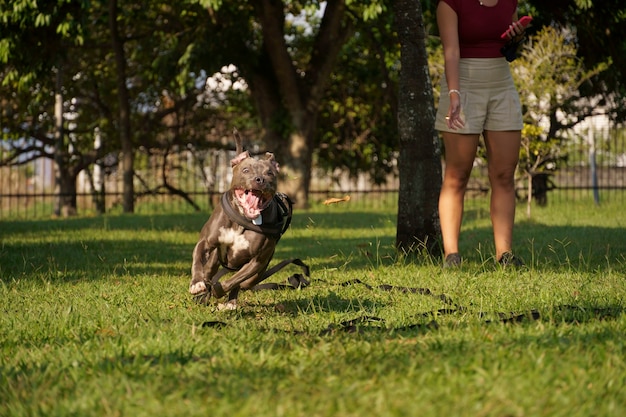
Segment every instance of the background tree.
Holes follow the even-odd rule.
[[[115,64],[116,82],[116,93],[118,100],[118,119],[119,139],[121,144],[123,175],[123,208],[125,213],[132,213],[134,210],[134,150],[133,141],[131,135],[131,107],[127,76],[127,59],[125,49],[125,45],[128,39],[125,31],[128,30],[128,26],[123,24],[125,20],[122,18],[124,14],[120,15],[117,0],[108,0],[108,14],[109,36],[110,42]]]
[[[319,111],[319,123],[313,155],[316,168],[337,181],[341,178],[338,173],[348,173],[350,178],[356,179],[365,173],[374,184],[383,184],[392,176],[397,176],[398,140],[397,136],[398,80],[400,65],[400,52],[397,34],[393,26],[392,8],[384,8],[376,19],[354,21],[354,34],[343,47]]]
[[[220,32],[231,35],[227,41],[231,61],[240,70],[248,85],[264,130],[264,141],[267,148],[276,154],[287,175],[281,187],[295,199],[297,207],[307,206],[311,174],[313,145],[317,127],[319,107],[340,50],[352,33],[352,18],[348,16],[345,0],[325,3],[323,10],[317,2],[288,2],[268,0],[254,0],[219,5],[209,1],[209,10],[216,25],[224,30]],[[298,36],[291,36],[298,28],[289,23],[287,17],[292,20],[298,15],[319,16],[319,25],[314,18]]]
[[[73,64],[73,52],[84,43],[84,35],[81,23],[86,3],[80,1],[68,2],[47,2],[39,7],[34,3],[24,0],[16,0],[9,4],[5,0],[0,1],[0,19],[3,23],[3,30],[0,39],[0,63],[5,64],[1,71],[2,79],[3,106],[1,116],[2,137],[5,141],[5,153],[0,159],[0,165],[20,165],[42,157],[55,160],[56,215],[70,216],[76,213],[76,178],[79,172],[93,162],[97,155],[93,152],[86,152],[74,142],[66,123],[63,97],[68,92],[63,83],[66,73]]]
[[[607,61],[607,57],[611,57],[613,64],[609,68],[591,78],[591,82],[583,83],[580,87],[581,95],[585,97],[602,96],[616,103],[608,107],[610,119],[618,123],[624,122],[626,118],[626,39],[623,35],[626,31],[626,3],[620,0],[578,0],[574,1],[564,0],[543,1],[539,0],[526,0],[529,6],[528,10],[533,11],[533,27],[537,30],[545,26],[553,26],[559,29],[564,28],[572,33],[567,42],[573,42],[576,47],[577,56],[583,59],[586,65],[592,68]]]
[[[353,4],[349,15],[344,1],[320,4],[316,2],[275,2],[267,0],[242,1],[225,4],[211,1],[176,4],[128,2],[119,8],[115,0],[89,3],[86,47],[79,52],[91,56],[100,56],[105,65],[96,65],[97,72],[87,67],[69,69],[64,83],[75,82],[78,75],[84,88],[83,78],[91,79],[92,87],[78,92],[71,98],[82,97],[80,103],[83,108],[99,108],[103,137],[119,144],[124,160],[124,211],[132,211],[134,195],[134,155],[140,135],[144,138],[150,137],[140,119],[160,104],[153,94],[159,88],[181,105],[198,92],[193,85],[225,65],[235,64],[239,74],[246,82],[264,133],[265,146],[279,156],[287,175],[285,190],[293,195],[303,207],[307,204],[314,141],[317,133],[318,114],[335,62],[346,40],[350,37],[354,20],[366,15],[372,17],[381,9],[375,4]],[[161,79],[155,72],[164,68],[164,61],[178,58],[175,69],[178,86],[153,83]],[[159,33],[167,34],[161,47],[153,48],[153,39],[163,40]],[[309,16],[307,25],[293,24],[301,16]],[[170,31],[179,21],[186,21],[178,33]],[[44,28],[54,31],[58,27],[48,21]],[[41,45],[48,46],[46,37],[37,40]],[[96,113],[90,113],[95,126]],[[77,61],[88,62],[77,54]],[[39,61],[37,65],[52,65]],[[87,103],[95,100],[94,107]]]
[[[577,51],[574,42],[568,41],[569,32],[564,29],[557,29],[548,26],[543,28],[524,45],[520,53],[520,57],[512,63],[513,76],[518,89],[523,97],[524,117],[525,126],[522,137],[522,147],[518,169],[523,176],[527,178],[527,216],[529,217],[533,193],[538,194],[538,203],[546,205],[549,178],[562,164],[567,159],[566,144],[568,138],[567,132],[590,116],[604,114],[605,108],[595,106],[594,100],[581,100],[581,92],[582,86],[609,68],[609,62],[598,63],[594,68],[586,69],[583,60],[577,56]]]
[[[194,61],[188,47],[206,12],[198,6],[187,5],[177,9],[165,3],[125,3],[123,10],[118,10],[113,2],[72,3],[73,8],[63,7],[37,8],[27,1],[23,6],[4,10],[4,18],[9,23],[6,37],[0,39],[0,48],[4,62],[2,87],[4,94],[2,121],[6,152],[2,164],[24,163],[43,156],[54,160],[58,179],[63,214],[73,214],[76,209],[76,177],[97,159],[109,153],[129,155],[124,176],[124,211],[132,211],[135,199],[133,166],[137,148],[149,149],[162,146],[169,132],[175,132],[171,137],[181,145],[206,141],[207,122],[192,124],[189,119],[205,120],[207,111],[213,110],[205,105],[207,75],[191,65]],[[93,132],[97,127],[103,136],[103,147],[93,150]],[[43,51],[42,55],[22,53],[35,45]],[[54,119],[55,110],[57,115],[71,116],[71,120]],[[118,14],[110,20],[111,12]]]

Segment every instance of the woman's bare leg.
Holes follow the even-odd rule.
[[[465,191],[469,180],[475,157],[479,139],[479,135],[470,135],[444,132],[442,133],[445,150],[445,164],[444,177],[439,199],[439,215],[444,248],[444,258],[450,254],[459,252],[459,239],[463,213]]]
[[[514,177],[519,158],[521,131],[506,131],[502,132],[490,131],[485,131],[484,135],[487,153],[489,178],[491,190],[490,212],[496,252],[496,259],[500,259],[503,253],[511,251],[512,247],[514,221],[515,217],[515,190]]]

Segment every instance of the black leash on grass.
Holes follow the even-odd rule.
[[[385,319],[374,316],[365,315],[349,320],[343,321],[338,324],[331,324],[320,332],[320,336],[337,333],[354,333],[361,332],[366,329],[396,331],[423,330],[435,330],[440,327],[434,319],[426,323],[417,323],[399,327],[389,328],[385,325]],[[371,290],[396,291],[403,293],[411,293],[434,297],[440,300],[447,306],[436,311],[423,313],[419,316],[426,318],[431,318],[438,315],[448,315],[468,311],[468,309],[456,303],[447,295],[433,293],[429,288],[419,288],[396,286],[385,284],[374,286],[368,284],[358,279],[354,279],[338,284],[344,287],[352,285],[362,285]],[[260,290],[297,289],[306,287],[311,283],[300,274],[293,274],[288,280],[286,284],[278,284],[272,283],[256,285],[252,290]],[[538,320],[541,316],[537,310],[533,310],[523,314],[496,312],[499,318],[498,322],[505,323],[518,323],[527,320]],[[226,322],[216,321],[203,322],[202,327],[222,328],[226,326]],[[488,313],[480,312],[479,317],[484,317]],[[306,333],[299,331],[289,332],[299,334]],[[486,320],[486,324],[492,323],[492,320]],[[283,261],[289,263],[296,263],[294,262]],[[279,270],[286,265],[282,265]],[[309,277],[307,268],[307,278]]]
[[[301,260],[297,258],[293,258],[284,260],[272,267],[264,273],[264,279],[266,279],[286,266],[292,264],[302,267],[303,274],[294,274],[290,276],[285,284],[273,283],[261,283],[252,288],[252,291],[267,290],[292,289],[299,289],[304,288],[310,285],[310,268]]]
[[[469,311],[466,307],[460,305],[454,302],[451,298],[444,294],[439,294],[433,293],[429,288],[419,288],[396,286],[385,284],[374,286],[367,284],[358,279],[354,279],[345,282],[340,285],[344,286],[360,284],[371,290],[377,289],[385,291],[398,291],[404,293],[414,293],[433,297],[438,299],[448,306],[433,312],[426,312],[421,314],[422,317],[430,317],[438,315],[447,315]],[[499,316],[499,322],[506,323],[515,323],[524,321],[526,319],[538,320],[541,314],[536,310],[532,310],[527,313],[521,314],[496,312],[495,314]],[[416,325],[409,325],[395,330],[413,329]],[[479,312],[479,317],[483,317],[489,314],[484,312]],[[434,321],[427,324],[432,327],[432,323],[438,326]],[[486,323],[491,323],[491,320],[487,320]]]

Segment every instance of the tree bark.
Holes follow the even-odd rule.
[[[131,124],[130,117],[131,113],[128,89],[126,83],[126,58],[124,50],[124,41],[120,35],[117,21],[118,11],[117,0],[109,0],[109,25],[112,49],[113,50],[117,73],[117,85],[119,129],[122,152],[123,182],[123,210],[126,214],[134,212],[134,149],[131,134]]]
[[[401,68],[399,84],[398,123],[400,149],[399,162],[399,192],[396,245],[398,249],[407,252],[426,249],[430,253],[435,253],[439,246],[440,229],[438,214],[438,201],[442,178],[439,139],[434,127],[434,103],[432,87],[428,70],[428,62],[425,44],[426,34],[420,0],[395,0],[393,4],[396,28],[401,46]]]

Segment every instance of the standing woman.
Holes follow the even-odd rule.
[[[512,240],[515,211],[515,195],[514,176],[518,160],[521,141],[522,117],[520,100],[512,79],[508,63],[499,50],[509,38],[523,34],[524,28],[518,23],[517,0],[439,0],[437,7],[437,20],[443,47],[445,63],[445,75],[442,79],[441,96],[434,127],[442,133],[445,152],[445,171],[439,202],[439,211],[445,258],[444,267],[460,266],[459,239],[464,206],[464,197],[479,142],[479,135],[483,135],[487,153],[489,182],[491,186],[490,213],[495,245],[496,259],[500,264],[522,266],[521,260],[512,254]],[[507,39],[502,39],[501,34],[510,28],[512,33]]]

